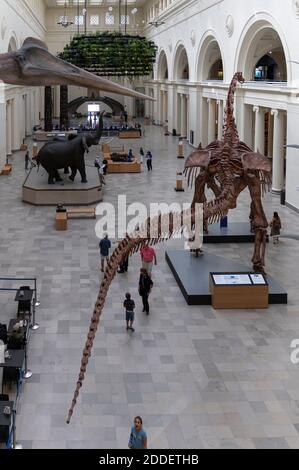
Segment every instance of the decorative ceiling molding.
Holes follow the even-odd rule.
[[[1,25],[1,37],[2,41],[4,39],[7,28],[6,19],[7,18],[3,17]]]
[[[226,20],[226,29],[228,36],[228,37],[232,37],[232,36],[234,32],[234,20],[232,15],[229,15]]]
[[[293,0],[293,7],[295,14],[298,20],[299,18],[299,0]]]
[[[195,30],[193,30],[191,31],[191,35],[190,37],[192,46],[195,47],[196,41],[196,34]]]

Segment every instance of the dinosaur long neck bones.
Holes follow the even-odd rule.
[[[223,136],[222,141],[232,146],[239,143],[239,136],[235,120],[234,113],[234,106],[235,94],[237,87],[239,74],[236,73],[233,78],[230,85],[228,95],[224,116]]]
[[[83,353],[79,375],[71,407],[68,414],[67,423],[70,423],[84,380],[92,350],[97,330],[99,326],[103,309],[110,286],[117,273],[118,268],[122,261],[135,253],[148,244],[154,245],[171,238],[176,234],[182,231],[185,225],[185,221],[194,218],[194,210],[191,208],[181,213],[160,215],[148,220],[140,227],[139,231],[127,237],[119,243],[118,247],[114,250],[104,274],[104,277],[100,287],[99,294],[95,306],[86,343]]]

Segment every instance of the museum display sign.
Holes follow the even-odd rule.
[[[212,305],[214,309],[266,309],[269,305],[269,285],[264,275],[259,273],[210,273],[210,289],[212,297]]]

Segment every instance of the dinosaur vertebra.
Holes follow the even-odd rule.
[[[195,182],[195,196],[190,210],[180,214],[163,215],[146,221],[145,226],[141,228],[140,232],[126,237],[118,246],[114,252],[107,267],[102,281],[82,359],[79,377],[71,407],[68,414],[67,422],[69,424],[82,386],[96,333],[99,324],[108,290],[117,272],[118,267],[125,258],[136,252],[147,243],[153,245],[170,238],[184,227],[184,221],[188,216],[195,222],[197,204],[203,204],[204,228],[207,232],[209,224],[217,221],[228,213],[230,209],[235,208],[239,194],[248,186],[252,198],[251,208],[251,226],[255,233],[255,247],[253,259],[253,263],[255,271],[263,271],[267,229],[268,223],[263,210],[261,199],[262,194],[271,186],[271,167],[266,157],[254,152],[244,143],[240,142],[233,113],[234,95],[238,81],[244,82],[242,74],[238,72],[233,78],[229,90],[225,115],[222,140],[213,142],[205,150],[201,147],[190,155],[186,162],[185,172],[191,185]],[[205,187],[211,188],[215,195],[215,201],[207,202],[205,194]],[[152,238],[152,233],[157,233],[156,238]]]

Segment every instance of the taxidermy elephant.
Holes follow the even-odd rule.
[[[58,141],[50,142],[44,145],[39,152],[36,158],[37,166],[42,166],[47,172],[49,176],[48,180],[48,184],[55,184],[55,182],[62,181],[58,171],[60,168],[65,170],[70,167],[72,172],[69,178],[74,181],[78,170],[80,172],[82,183],[87,183],[85,163],[85,152],[89,153],[89,149],[91,146],[98,145],[103,133],[103,118],[101,115],[99,127],[96,134],[83,134],[76,136],[72,136],[71,140],[65,141]]]

